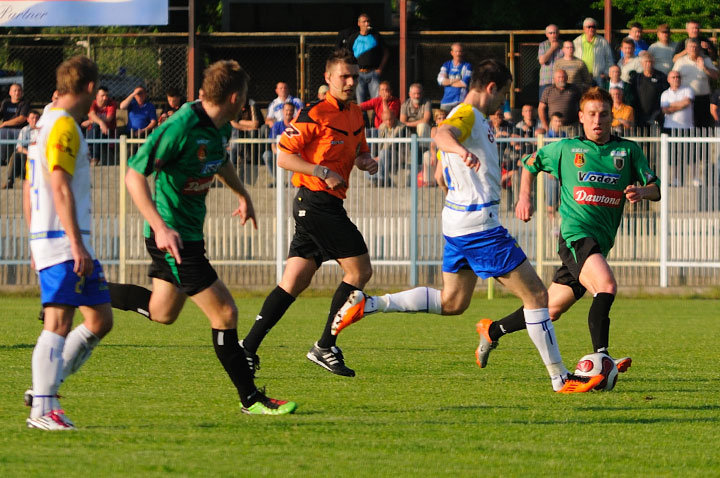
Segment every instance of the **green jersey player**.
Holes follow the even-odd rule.
[[[549,310],[552,321],[556,320],[589,290],[594,295],[587,319],[594,351],[608,353],[610,319],[609,314],[617,289],[617,284],[606,258],[613,245],[622,217],[625,201],[635,203],[644,199],[654,201],[660,200],[659,180],[649,166],[646,157],[636,143],[611,135],[611,97],[605,90],[595,87],[588,90],[581,99],[579,117],[585,136],[553,142],[523,159],[524,167],[519,198],[516,208],[516,216],[525,222],[529,221],[533,213],[531,198],[532,187],[538,173],[546,172],[559,179],[561,187],[559,214],[562,219],[558,252],[563,264],[556,272],[549,290]],[[481,340],[480,348],[485,357],[496,347],[500,336],[525,328],[521,309],[498,321],[484,320],[478,325]],[[632,364],[629,356],[615,360],[619,371],[623,372]]]
[[[132,199],[145,219],[145,243],[152,260],[149,272],[153,285],[152,291],[130,284],[109,284],[112,307],[137,312],[156,322],[171,325],[177,318],[189,296],[210,320],[215,353],[238,391],[243,412],[250,414],[277,414],[293,413],[296,403],[268,398],[255,387],[245,352],[237,341],[237,310],[232,296],[207,259],[203,235],[203,225],[206,213],[206,196],[216,175],[238,198],[238,209],[232,213],[245,225],[248,220],[255,224],[255,215],[251,199],[226,156],[226,148],[231,131],[229,121],[237,118],[247,93],[247,75],[235,61],[218,61],[204,71],[203,89],[204,95],[200,101],[185,104],[153,133],[130,160],[125,182]],[[155,190],[152,196],[146,176],[155,175]]]

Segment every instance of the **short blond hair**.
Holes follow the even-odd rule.
[[[97,83],[98,77],[98,68],[95,62],[85,56],[79,55],[70,58],[62,63],[56,70],[56,88],[59,95],[72,94],[79,94],[84,91],[90,82]]]
[[[238,93],[245,95],[247,91],[249,77],[236,60],[221,60],[212,64],[205,69],[202,85],[203,95],[203,99],[217,105],[221,104],[226,100],[234,93]]]

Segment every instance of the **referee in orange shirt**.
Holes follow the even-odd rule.
[[[349,50],[336,50],[326,62],[325,79],[330,89],[324,100],[312,103],[303,108],[282,135],[278,147],[278,165],[293,172],[292,182],[299,190],[294,200],[293,211],[296,227],[283,277],[277,287],[268,295],[252,328],[241,343],[252,371],[260,368],[257,350],[264,337],[280,319],[298,295],[309,286],[312,278],[323,262],[330,259],[337,261],[344,271],[343,280],[334,293],[326,325],[321,337],[308,352],[307,359],[338,375],[353,377],[356,372],[346,366],[341,350],[335,345],[336,337],[331,334],[331,326],[334,316],[353,290],[363,289],[371,277],[372,271],[368,250],[362,235],[348,217],[343,205],[353,165],[374,175],[378,169],[378,164],[370,154],[365,136],[362,112],[354,101],[359,71],[356,59]]]

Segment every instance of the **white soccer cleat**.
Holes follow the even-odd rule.
[[[67,418],[62,410],[52,410],[52,411],[38,418],[28,418],[26,421],[28,428],[32,428],[50,431],[58,431],[75,430],[75,427],[72,421]]]

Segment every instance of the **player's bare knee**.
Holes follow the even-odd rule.
[[[459,315],[466,311],[469,306],[469,301],[465,301],[460,298],[453,298],[442,302],[442,315]]]

